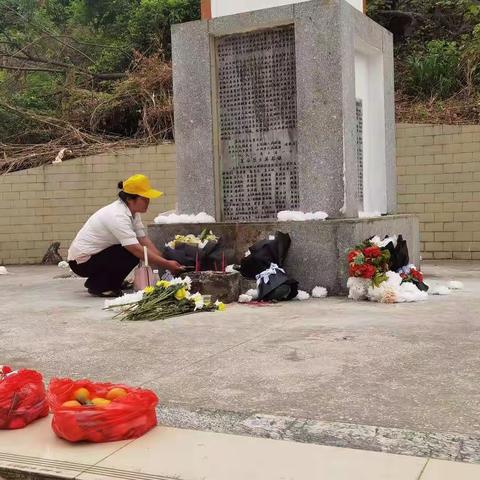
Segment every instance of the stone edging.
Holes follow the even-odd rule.
[[[192,410],[182,408],[160,407],[157,410],[159,424],[165,426],[222,433],[233,434],[324,445],[338,447],[359,449],[461,462],[480,463],[480,437],[454,433],[438,433],[420,432],[397,428],[390,428],[311,420],[298,418],[256,414],[245,414],[227,411],[198,409]]]

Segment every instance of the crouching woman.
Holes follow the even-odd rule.
[[[87,221],[78,233],[71,245],[68,252],[68,262],[73,272],[82,277],[86,277],[85,286],[91,295],[105,297],[114,297],[122,295],[121,287],[126,277],[144,256],[144,246],[147,247],[150,264],[167,269],[174,273],[179,273],[184,268],[177,262],[164,259],[161,254],[146,234],[145,228],[142,223],[140,214],[147,211],[150,200],[160,197],[163,193],[152,188],[147,177],[143,175],[134,175],[118,185],[120,189],[119,199],[95,212]]]

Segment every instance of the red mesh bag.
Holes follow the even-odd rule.
[[[37,419],[47,416],[49,411],[42,375],[36,371],[30,370],[20,370],[12,373],[10,367],[4,367],[0,369],[0,429],[18,429],[23,428]]]
[[[154,392],[119,384],[103,383],[95,383],[88,380],[52,379],[49,385],[47,394],[48,402],[53,413],[52,428],[57,436],[71,442],[85,441],[98,443],[124,440],[138,438],[157,425],[156,408],[159,399]],[[105,398],[109,390],[115,387],[125,389],[129,395],[113,400],[108,406],[91,406],[63,407],[62,404],[73,399],[75,390],[83,387],[89,390],[91,398],[98,397]]]

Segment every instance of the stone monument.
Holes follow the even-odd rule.
[[[176,25],[172,31],[178,207],[180,213],[207,212],[221,222],[212,228],[230,239],[236,262],[245,245],[277,229],[289,233],[293,239],[289,272],[307,289],[321,284],[336,294],[345,290],[346,266],[344,260],[344,249],[369,236],[402,233],[407,238],[414,262],[419,260],[418,222],[414,216],[396,216],[395,134],[392,35],[344,0],[314,0],[301,3]],[[276,222],[277,213],[282,210],[325,211],[332,220],[305,222]],[[160,245],[174,233],[200,230],[191,226],[151,227],[151,233]],[[359,213],[376,211],[385,216],[373,219],[359,218]]]

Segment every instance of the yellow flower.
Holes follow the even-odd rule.
[[[218,312],[219,311],[225,311],[226,307],[224,303],[222,302],[217,302],[216,304]]]
[[[170,282],[169,282],[165,280],[160,280],[162,281],[158,281],[156,284],[157,287],[168,288],[170,286]]]
[[[180,288],[175,294],[175,296],[176,300],[180,301],[184,299],[185,298],[187,293],[185,289],[186,288]]]
[[[144,293],[146,294],[150,294],[154,291],[154,287],[150,286],[148,286],[144,289]]]

